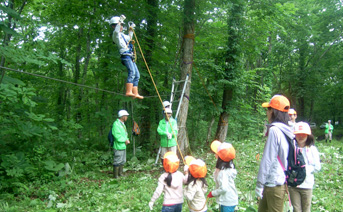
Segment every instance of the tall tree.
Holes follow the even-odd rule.
[[[234,80],[239,77],[240,65],[240,44],[239,42],[242,28],[244,8],[243,0],[234,0],[229,4],[229,8],[227,20],[228,28],[228,32],[227,49],[223,58],[224,62],[224,78],[225,80],[223,89],[222,106],[222,111],[220,115],[217,127],[215,138],[223,142],[226,140],[227,132],[228,128],[229,112],[230,107],[232,104],[235,86]]]
[[[183,42],[181,56],[181,70],[180,72],[181,80],[185,80],[187,75],[189,76],[189,80],[190,82],[192,77],[193,57],[194,42],[195,20],[195,0],[185,0],[184,6],[183,29]],[[179,127],[178,136],[178,142],[180,150],[184,156],[184,152],[185,153],[189,143],[186,125],[188,112],[189,103],[190,95],[190,83],[188,83],[185,90],[184,97],[182,100],[181,106],[178,118],[178,129]]]

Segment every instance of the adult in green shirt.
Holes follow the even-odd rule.
[[[118,113],[118,118],[113,124],[112,128],[112,132],[114,139],[114,145],[113,143],[114,153],[113,172],[114,178],[118,178],[118,176],[122,176],[123,171],[123,167],[126,162],[126,145],[130,143],[128,136],[127,130],[125,124],[129,115],[129,113],[125,110],[120,110]]]
[[[326,123],[325,128],[325,140],[327,144],[327,140],[328,138],[330,143],[331,143],[332,137],[332,133],[334,128],[332,124],[331,125],[331,120],[328,120],[328,123]]]
[[[161,138],[161,155],[160,153],[162,163],[163,165],[163,157],[165,153],[171,151],[175,153],[176,154],[177,147],[177,143],[176,140],[178,131],[177,127],[177,123],[175,119],[173,118],[172,117],[172,110],[169,108],[165,108],[165,117],[161,120],[160,121],[158,126],[157,131]]]

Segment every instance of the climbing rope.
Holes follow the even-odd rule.
[[[109,93],[117,95],[125,96],[125,94],[115,92],[103,89],[90,86],[82,84],[72,82],[55,78],[42,75],[26,72],[22,70],[19,70],[5,67],[1,66],[0,67],[0,68],[19,73],[30,75],[37,77],[43,78],[60,82],[68,84],[70,84],[81,87],[92,89]],[[145,96],[145,98],[154,98],[158,96],[156,96]],[[166,96],[165,94],[164,96]]]
[[[144,62],[149,74],[152,81],[157,94],[159,98],[161,104],[163,108],[164,111],[165,109],[161,96],[157,88],[156,84],[152,75],[149,67],[147,63],[142,50],[138,39],[134,30],[132,28],[134,36],[138,46]],[[185,161],[178,142],[177,139],[177,137],[173,128],[169,120],[168,116],[166,116],[167,118],[167,120],[171,128],[172,132],[173,135],[176,141],[179,152],[183,162],[185,165]]]

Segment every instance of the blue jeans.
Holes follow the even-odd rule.
[[[121,61],[123,65],[125,65],[128,70],[128,74],[127,83],[133,83],[133,87],[138,86],[138,83],[140,78],[140,74],[135,62],[134,62],[130,56],[126,55],[122,55],[121,57]]]
[[[170,206],[163,206],[162,208],[162,212],[181,212],[182,210],[182,202],[181,204],[177,204]]]
[[[234,212],[234,210],[236,206],[228,206],[220,205],[220,212]]]

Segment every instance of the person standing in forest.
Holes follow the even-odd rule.
[[[124,15],[112,17],[110,20],[110,24],[113,30],[112,39],[117,46],[119,50],[121,57],[121,61],[123,65],[125,65],[128,71],[128,74],[126,86],[126,96],[142,99],[145,98],[138,94],[138,83],[140,78],[140,74],[135,61],[135,56],[133,46],[134,42],[132,38],[135,25],[132,21],[129,27],[129,34],[125,35],[123,32],[123,28],[122,24],[123,24],[126,17]]]
[[[310,126],[304,122],[300,122],[295,125],[294,133],[296,138],[297,143],[301,150],[305,160],[306,166],[305,165],[306,171],[306,176],[304,182],[296,187],[288,187],[291,201],[293,208],[293,212],[310,212],[311,208],[312,192],[314,184],[314,172],[318,172],[321,168],[320,159],[319,153],[317,149],[314,145],[314,136],[312,135]]]
[[[161,138],[161,160],[163,165],[163,157],[165,153],[171,151],[175,153],[176,153],[177,147],[176,139],[177,137],[177,133],[178,133],[176,120],[171,117],[172,115],[172,110],[169,108],[165,108],[165,117],[161,120],[160,121],[158,126],[157,131]]]
[[[290,109],[289,109],[288,113],[290,117],[291,120],[288,122],[289,125],[292,129],[294,132],[294,127],[296,123],[297,114],[295,110],[292,108]]]
[[[113,172],[114,178],[118,178],[118,176],[122,176],[123,172],[123,167],[126,162],[126,147],[130,142],[128,138],[128,135],[127,130],[125,124],[129,115],[129,113],[125,110],[120,110],[118,113],[118,118],[113,124],[112,128],[112,132],[114,139],[114,143],[113,147],[114,149],[114,153]]]
[[[267,133],[267,140],[265,144],[263,155],[259,168],[255,192],[258,199],[260,200],[258,210],[260,212],[282,212],[283,208],[284,198],[287,190],[287,186],[285,183],[285,173],[278,160],[287,167],[288,163],[287,161],[289,146],[286,136],[293,140],[295,137],[292,130],[288,125],[288,121],[290,120],[288,113],[290,106],[289,100],[285,97],[281,95],[274,95],[269,102],[263,103],[262,107],[268,108],[267,113],[268,122],[271,123]]]
[[[331,120],[328,120],[328,123],[326,123],[325,128],[325,139],[326,143],[327,143],[328,138],[330,143],[331,143],[333,130],[334,128],[332,124],[331,125]]]

